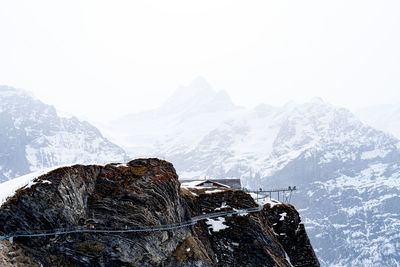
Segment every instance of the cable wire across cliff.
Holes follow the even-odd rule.
[[[245,214],[249,213],[258,212],[262,210],[262,205],[259,205],[256,207],[246,209],[236,210],[231,210],[213,213],[211,213],[193,217],[188,221],[171,224],[154,226],[139,227],[135,228],[121,229],[91,229],[75,227],[76,228],[63,228],[47,230],[35,230],[28,232],[16,232],[8,235],[0,236],[0,241],[8,239],[12,242],[14,237],[39,237],[57,235],[62,235],[74,233],[118,233],[141,232],[161,231],[172,230],[182,228],[194,225],[199,221],[207,219],[238,214]]]

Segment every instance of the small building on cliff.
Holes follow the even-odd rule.
[[[220,187],[237,189],[241,189],[241,184],[240,179],[208,179],[204,180],[180,180],[182,187]]]

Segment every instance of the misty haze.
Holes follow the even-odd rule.
[[[0,3],[0,201],[0,266],[400,266],[400,68],[399,1],[346,1],[325,2],[317,1],[292,2],[184,1],[78,1],[58,2],[41,0]]]

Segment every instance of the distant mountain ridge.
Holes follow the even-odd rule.
[[[363,123],[349,110],[331,105],[318,98],[303,104],[289,103],[279,108],[263,104],[251,109],[239,108],[228,102],[216,105],[211,113],[199,108],[193,113],[187,112],[199,98],[206,96],[211,104],[214,95],[209,93],[209,87],[186,86],[184,101],[177,101],[172,113],[161,107],[150,112],[123,118],[118,123],[122,125],[136,125],[136,131],[126,131],[114,123],[116,131],[129,133],[124,137],[125,144],[132,156],[143,153],[141,156],[161,157],[173,163],[182,179],[210,177],[217,178],[241,178],[243,186],[254,189],[293,185],[297,185],[299,189],[293,197],[293,202],[305,220],[313,246],[323,265],[332,266],[398,266],[400,262],[398,253],[400,216],[396,207],[400,207],[400,147],[399,140],[389,134],[375,129]],[[135,149],[144,143],[144,137],[150,137],[146,142],[147,150]],[[208,92],[203,94],[198,93],[199,88]],[[157,114],[152,117],[148,114]]]
[[[5,181],[18,176],[38,170],[54,166],[78,163],[103,163],[111,161],[123,161],[127,159],[124,150],[103,137],[99,130],[87,122],[82,122],[75,118],[62,118],[58,116],[55,107],[43,103],[26,91],[6,86],[0,86],[0,181]]]

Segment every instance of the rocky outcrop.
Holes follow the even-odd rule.
[[[73,233],[62,235],[39,237],[16,237],[12,245],[7,241],[2,242],[2,251],[7,250],[7,253],[0,253],[0,262],[10,266],[21,265],[31,266],[30,262],[47,266],[256,266],[319,266],[298,214],[291,205],[277,205],[270,207],[268,203],[261,212],[227,216],[203,220],[194,225],[166,231],[158,231],[126,233]],[[176,172],[170,163],[156,159],[137,159],[124,165],[110,164],[103,166],[92,165],[88,166],[77,165],[58,169],[37,178],[31,187],[21,189],[0,208],[0,231],[6,234],[21,231],[45,230],[61,228],[98,229],[128,229],[171,224],[188,221],[195,216],[227,210],[248,208],[257,206],[251,197],[242,191],[230,189],[181,189]],[[24,262],[9,256],[17,253]],[[285,211],[287,214],[282,222],[279,216]]]
[[[305,229],[304,224],[300,224],[300,218],[298,213],[292,205],[281,203],[281,204],[272,206],[268,204],[264,207],[263,214],[267,219],[269,221],[273,231],[289,257],[291,262],[295,266],[308,266],[316,264],[315,260],[316,257]]]
[[[304,228],[300,221],[299,215],[293,206],[277,202],[272,206],[266,203],[261,212],[209,219],[201,222],[194,227],[196,235],[208,249],[208,253],[214,262],[224,266],[320,266],[318,262]],[[183,189],[186,202],[190,206],[191,215],[195,216],[200,214],[217,212],[227,210],[240,210],[256,206],[256,204],[250,195],[240,190],[228,189],[192,189],[187,190]],[[283,213],[287,214],[282,221],[278,215]]]

